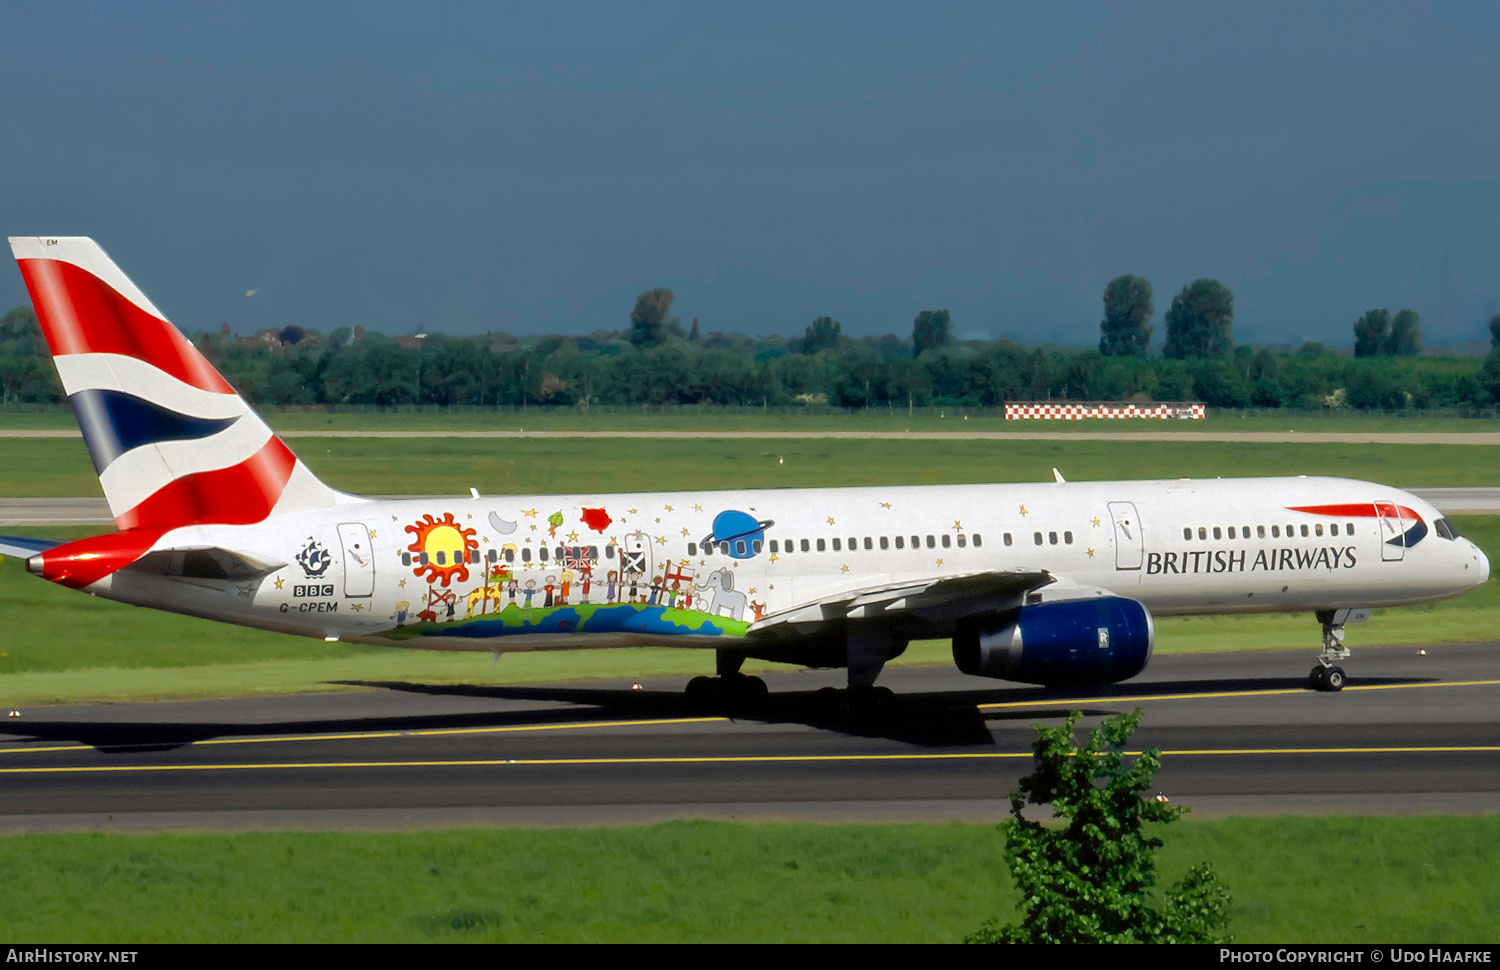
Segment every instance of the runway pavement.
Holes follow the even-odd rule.
[[[1500,809],[1500,645],[1367,649],[1345,664],[1351,685],[1338,695],[1306,690],[1316,631],[1310,625],[1307,651],[1161,657],[1138,680],[1097,691],[1049,691],[966,677],[947,667],[892,669],[881,680],[900,693],[896,709],[883,719],[850,723],[819,714],[813,691],[841,680],[840,671],[773,674],[771,705],[756,717],[730,717],[687,709],[677,682],[559,684],[548,686],[377,684],[367,693],[186,703],[26,709],[0,728],[0,832],[95,829],[403,828],[466,825],[598,825],[689,817],[877,821],[997,820],[1006,812],[1006,795],[1031,768],[1032,725],[1081,708],[1090,720],[1141,706],[1146,720],[1135,741],[1165,751],[1157,788],[1203,815],[1281,812],[1322,813],[1494,812]]]
[[[71,497],[49,498],[0,498],[0,527],[27,526],[106,525],[114,522],[103,498]],[[1444,514],[1500,514],[1500,488],[1487,487],[1413,489],[1409,491],[1430,502]],[[379,496],[383,498],[444,498],[440,496]]]

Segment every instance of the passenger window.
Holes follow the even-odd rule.
[[[538,548],[538,557],[540,561],[544,562],[548,561],[549,555],[549,551],[547,547],[543,546]]]
[[[403,566],[410,566],[412,561],[411,554],[408,552],[403,552],[402,555],[402,562]]]
[[[610,544],[605,547],[605,552],[606,558],[611,559],[615,558],[615,548],[614,544]]]
[[[817,550],[820,552],[826,551],[825,541],[822,537],[817,540]]]
[[[1321,537],[1323,534],[1323,527],[1321,523],[1316,523],[1314,529],[1315,535]]]
[[[1266,528],[1262,525],[1257,527],[1257,537],[1263,540],[1266,536]]]
[[[966,542],[966,538],[964,534],[960,533],[957,537],[957,544],[959,548],[965,548],[967,543]]]
[[[1303,524],[1300,529],[1302,537],[1308,537],[1309,533],[1307,524]]]
[[[1331,536],[1339,536],[1339,527],[1337,523],[1331,523],[1329,526],[1329,531]]]
[[[809,540],[804,538],[800,540],[800,549],[802,552],[806,552],[810,551],[810,544]]]
[[[528,563],[532,561],[532,550],[530,547],[526,547],[521,550],[522,561]]]
[[[1192,536],[1191,527],[1184,527],[1183,532],[1185,540],[1191,540]]]
[[[832,543],[833,551],[842,551],[841,546],[841,540],[836,537],[832,539]]]
[[[1273,525],[1271,528],[1271,533],[1273,538],[1280,538],[1280,527]]]
[[[1213,536],[1216,541],[1222,538],[1221,531],[1220,527],[1213,527]]]
[[[931,549],[936,547],[935,537],[930,534],[927,537],[927,548]]]
[[[950,536],[945,533],[941,537],[941,546],[944,548],[951,548],[951,543]]]
[[[752,540],[751,546],[754,553],[758,554],[762,551],[763,547],[762,541],[757,539],[758,540]]]
[[[982,547],[982,537],[979,533],[972,534],[972,540],[974,547]],[[1007,533],[1007,545],[1009,537]]]
[[[1003,534],[1003,544],[1006,546],[1012,546],[1012,534],[1007,532]],[[976,546],[980,544],[979,540],[979,536],[976,535]]]
[[[1236,538],[1236,531],[1235,527],[1228,527],[1228,538],[1232,540]]]
[[[848,549],[851,551],[857,551],[859,547],[858,540],[855,536],[848,539]]]
[[[921,541],[920,536],[913,535],[915,536],[911,536],[911,547],[914,549],[921,549]]]
[[[889,539],[885,536],[881,536],[879,540],[880,549],[885,550],[889,548]],[[900,537],[897,537],[897,541],[898,549],[900,544]]]
[[[445,552],[441,550],[435,553],[436,559],[436,563],[439,565],[445,565]]]
[[[1346,530],[1345,534],[1353,536],[1354,532],[1354,527],[1352,522],[1348,522],[1346,525]]]
[[[492,547],[487,552],[487,561],[492,564],[498,562],[499,555],[499,551]]]
[[[746,555],[747,551],[747,548],[745,540],[735,540],[735,550],[737,555],[742,557]]]
[[[774,554],[778,553],[780,551],[778,541],[773,539],[774,540],[770,540],[770,552]]]
[[[1049,532],[1048,536],[1050,544],[1055,545],[1058,543],[1058,534],[1055,532]]]
[[[1205,540],[1207,537],[1207,532],[1205,527],[1198,527],[1198,538],[1201,540]]]
[[[895,536],[895,545],[896,549],[904,549],[905,545],[903,536]],[[882,538],[882,542],[884,542],[884,538]]]
[[[864,550],[873,550],[873,544],[872,537],[865,536],[864,539]]]
[[[688,553],[690,557],[697,556],[697,550],[696,543],[692,542],[689,542],[688,547]]]
[[[1064,540],[1065,544],[1073,544],[1073,534],[1069,531],[1064,531]]]
[[[1043,536],[1041,532],[1034,532],[1034,541],[1035,545],[1040,546],[1043,544]]]
[[[423,552],[418,555],[418,562],[422,565],[429,565],[429,557],[427,552]]]

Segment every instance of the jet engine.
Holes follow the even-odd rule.
[[[1029,604],[1001,613],[985,614],[965,620],[955,632],[952,644],[954,661],[962,673],[1047,686],[1065,686],[1111,683],[1131,678],[1145,668],[1153,649],[1154,627],[1149,611],[1138,601],[1113,596]]]

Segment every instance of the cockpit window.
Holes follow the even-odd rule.
[[[1445,518],[1437,518],[1434,523],[1437,534],[1444,539],[1452,540],[1459,537],[1457,532]]]

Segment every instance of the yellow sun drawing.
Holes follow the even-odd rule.
[[[478,544],[474,538],[477,530],[461,526],[451,513],[444,513],[442,519],[435,519],[428,513],[420,521],[404,528],[416,538],[407,550],[414,554],[426,554],[427,562],[414,561],[414,574],[421,578],[425,572],[428,583],[440,583],[446,588],[454,578],[462,582],[469,580],[469,572],[466,562],[468,552],[478,550]]]

